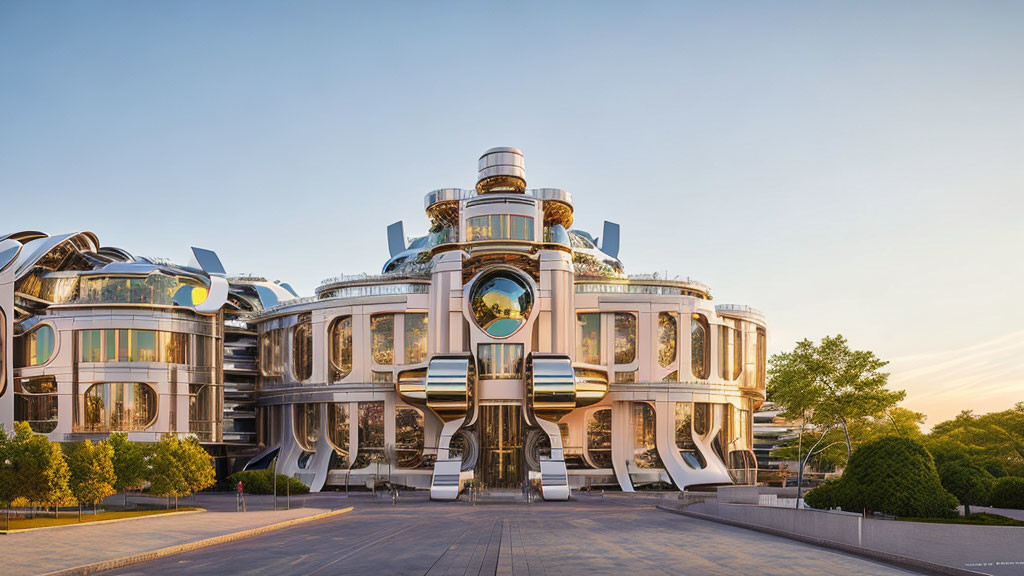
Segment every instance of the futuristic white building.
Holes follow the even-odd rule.
[[[626,491],[653,485],[689,486],[753,481],[756,476],[751,427],[753,411],[764,401],[766,328],[762,314],[746,306],[713,305],[708,287],[694,280],[626,274],[618,258],[619,228],[606,221],[600,240],[573,226],[572,195],[551,188],[527,189],[522,153],[515,148],[495,148],[482,155],[475,189],[439,189],[425,196],[429,233],[407,242],[401,222],[387,228],[390,257],[380,275],[333,278],[323,282],[313,298],[298,298],[288,286],[252,276],[228,277],[214,253],[194,248],[195,263],[185,267],[103,246],[88,232],[55,237],[28,231],[0,238],[0,423],[28,420],[35,431],[58,441],[74,441],[124,430],[135,440],[156,440],[163,433],[196,434],[227,473],[245,464],[256,469],[275,461],[278,471],[298,478],[315,489],[369,484],[381,480],[429,490],[434,499],[455,499],[471,480],[491,491],[518,491],[532,485],[546,499],[566,499],[572,486],[617,486]]]
[[[746,306],[713,305],[708,287],[692,280],[626,275],[618,258],[619,226],[606,222],[600,243],[587,232],[573,230],[572,195],[556,188],[527,189],[522,152],[513,148],[494,148],[481,156],[475,190],[439,189],[425,196],[429,233],[406,244],[402,222],[387,230],[391,256],[381,275],[334,278],[323,282],[315,298],[286,302],[253,315],[260,339],[260,435],[269,448],[254,466],[276,457],[279,469],[299,478],[314,488],[369,482],[386,475],[392,482],[429,489],[435,499],[454,499],[471,478],[490,490],[518,490],[529,481],[547,499],[567,499],[570,486],[617,485],[626,491],[656,483],[684,486],[753,481],[757,471],[751,443],[752,411],[764,400],[766,328],[762,314]]]

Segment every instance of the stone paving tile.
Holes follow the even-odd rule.
[[[397,506],[359,505],[349,514],[231,543],[125,568],[116,574],[149,575],[187,573],[191,575],[254,574],[296,575],[349,574],[447,574],[576,575],[644,575],[648,574],[809,576],[842,575],[889,576],[913,572],[777,537],[662,512],[649,506],[597,500],[584,502],[472,506],[460,503],[410,503]]]

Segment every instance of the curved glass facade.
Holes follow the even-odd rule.
[[[343,316],[334,320],[331,324],[329,332],[330,346],[330,351],[329,355],[332,375],[331,380],[336,381],[344,379],[352,372],[353,364],[353,349],[352,316]]]
[[[205,300],[208,288],[200,281],[192,278],[168,276],[163,274],[152,274],[145,276],[82,276],[80,284],[78,304],[145,304],[167,306],[175,305],[186,306],[193,305]]]
[[[119,382],[117,383],[99,383],[91,385],[84,394],[83,419],[80,431],[89,432],[140,431],[151,426],[157,415],[157,395],[153,388],[147,384],[134,382],[130,383]]]
[[[533,304],[533,295],[531,289],[525,280],[513,273],[501,270],[486,274],[477,280],[470,292],[470,304],[477,325],[491,336],[499,338],[510,336],[526,323]]]
[[[176,364],[190,364],[190,335],[183,333],[130,329],[86,330],[77,331],[78,343],[78,362],[154,362]]]
[[[466,222],[466,241],[500,240],[534,241],[534,221],[533,217],[503,214],[493,214],[468,218]]]

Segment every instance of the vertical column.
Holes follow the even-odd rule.
[[[541,351],[556,353],[569,354],[574,347],[575,327],[574,318],[574,278],[571,257],[568,253],[557,250],[540,251],[541,296],[547,295],[550,302],[550,349]]]

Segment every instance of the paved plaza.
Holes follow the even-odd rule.
[[[321,520],[242,540],[126,567],[112,573],[127,575],[182,574],[256,574],[305,575],[357,574],[502,574],[519,575],[556,574],[645,574],[734,575],[749,574],[818,576],[824,574],[891,575],[913,572],[777,537],[677,515],[653,508],[653,501],[592,497],[566,503],[501,504],[434,503],[405,500],[395,507],[366,499],[350,498],[355,510],[342,516]]]

